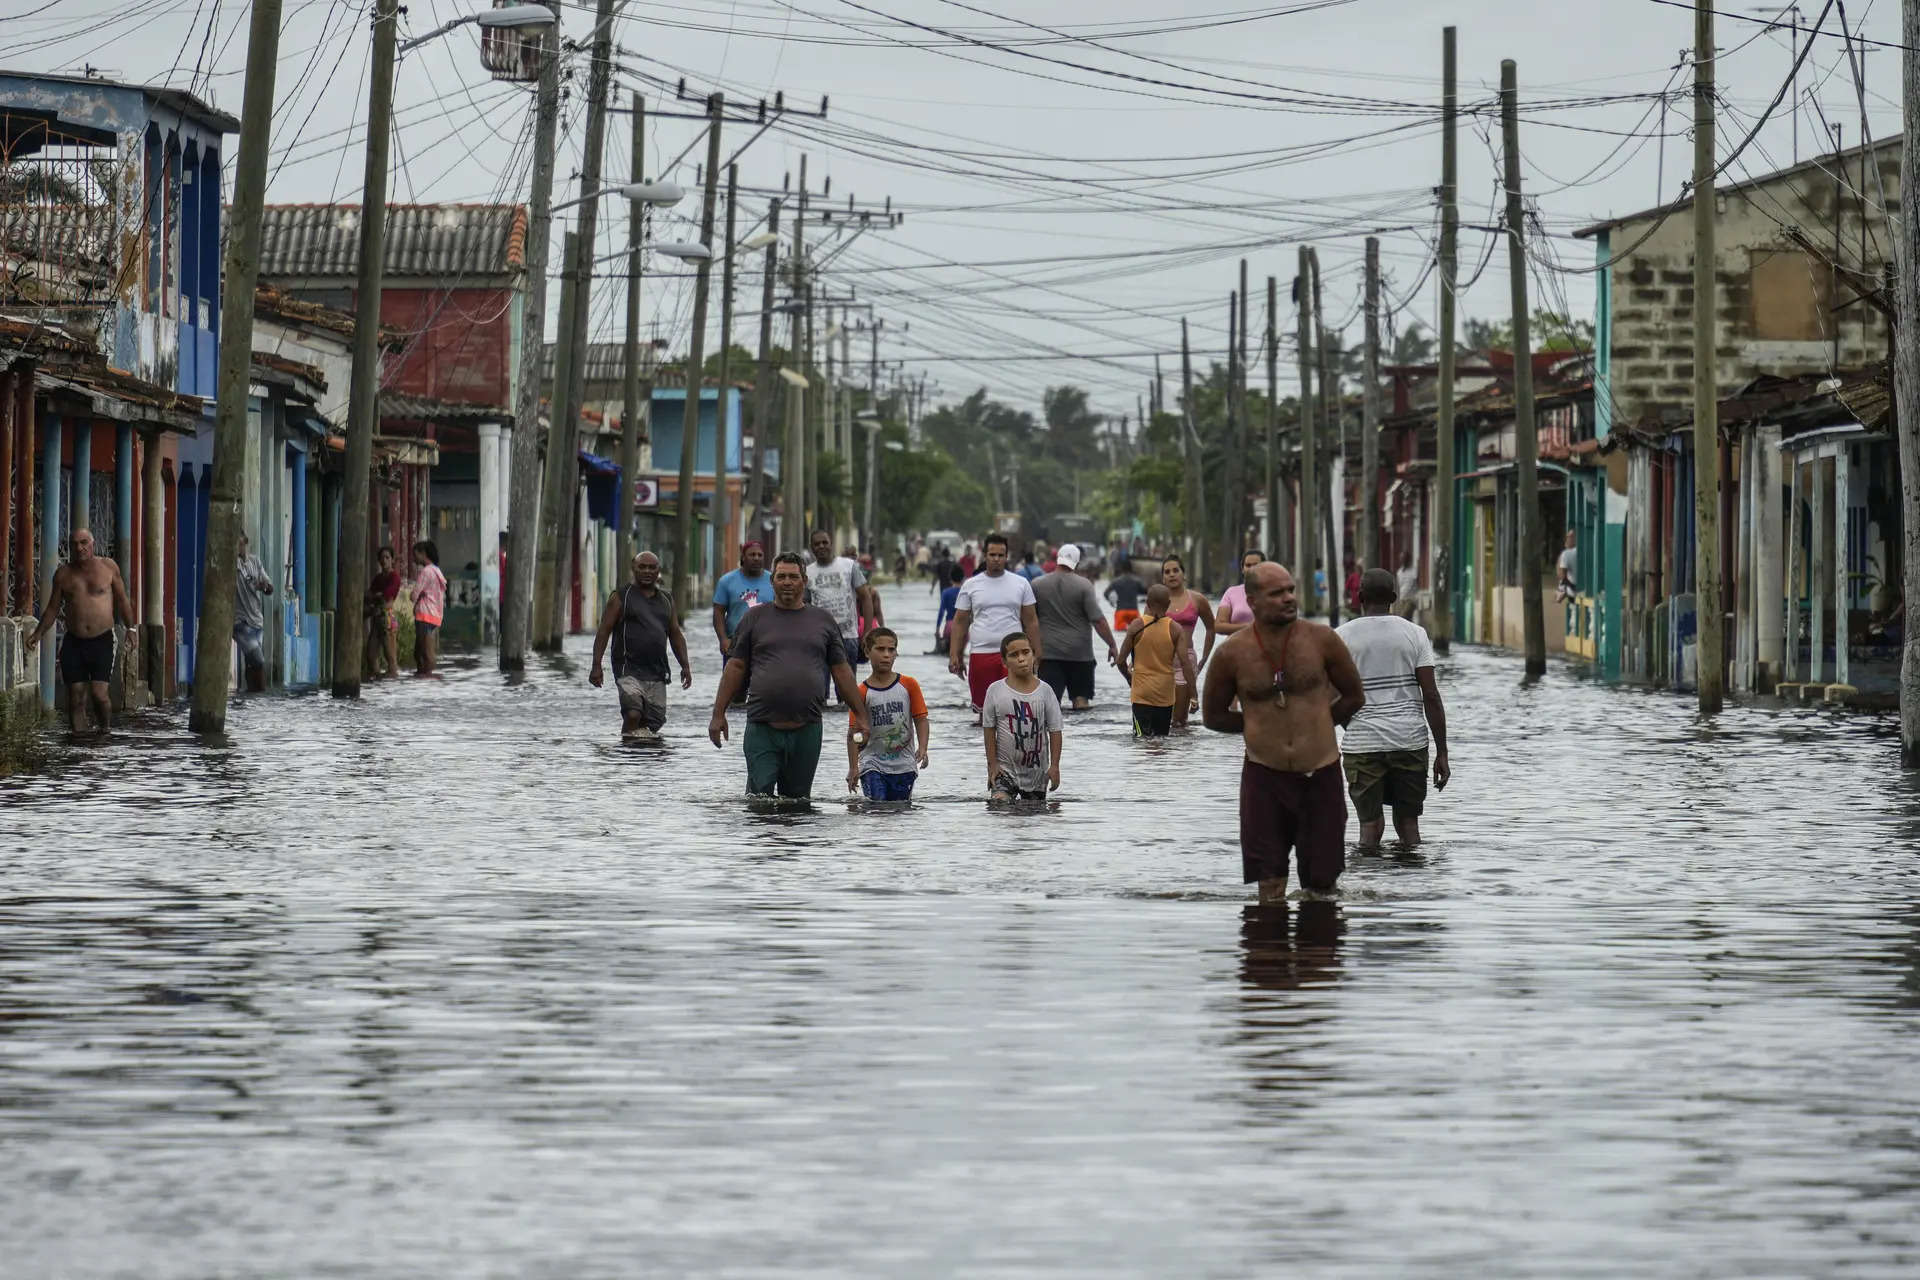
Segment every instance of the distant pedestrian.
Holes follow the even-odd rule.
[[[1060,762],[1063,745],[1063,717],[1057,696],[1036,674],[1036,649],[1028,636],[1015,630],[1002,637],[999,654],[1007,674],[990,685],[983,696],[984,742],[990,799],[994,803],[1040,800],[1061,785]]]
[[[1121,673],[1131,684],[1130,700],[1135,736],[1148,738],[1165,737],[1170,733],[1176,699],[1176,672],[1183,673],[1186,687],[1194,687],[1197,682],[1189,639],[1184,629],[1167,617],[1170,594],[1164,584],[1156,584],[1145,594],[1146,613],[1130,625],[1117,658]]]
[[[438,638],[443,621],[448,582],[439,565],[439,551],[433,540],[421,540],[412,547],[415,570],[413,601],[415,636],[416,673],[424,677],[434,674],[438,653]]]
[[[957,567],[955,560],[945,544],[941,544],[932,561],[931,571],[930,594],[937,594],[949,585],[949,580]]]
[[[1578,558],[1576,530],[1570,528],[1565,532],[1564,547],[1558,558],[1557,569],[1556,600],[1562,603],[1571,601],[1577,593],[1577,572]]]
[[[830,680],[852,712],[854,731],[868,733],[865,710],[837,619],[822,609],[806,603],[806,562],[796,552],[778,554],[773,565],[774,606],[750,610],[732,638],[731,652],[719,683],[709,727],[709,736],[717,748],[730,736],[725,710],[743,684],[748,690],[747,721],[743,745],[748,766],[748,794],[796,799],[808,797],[820,758],[825,681]]]
[[[1396,616],[1409,620],[1413,619],[1417,611],[1418,580],[1419,576],[1411,550],[1403,553],[1401,566],[1396,577],[1397,599],[1394,609]]]
[[[670,594],[659,587],[660,561],[652,551],[641,551],[632,559],[632,581],[608,598],[595,638],[589,681],[595,688],[603,687],[603,656],[613,641],[613,672],[622,716],[623,741],[657,742],[666,714],[669,646],[679,666],[681,688],[690,688],[692,680],[685,641]]]
[[[1114,606],[1112,624],[1115,632],[1124,633],[1135,619],[1140,616],[1140,600],[1149,588],[1134,571],[1131,558],[1121,557],[1114,575],[1103,593],[1105,600]]]
[[[264,691],[267,685],[266,655],[264,649],[265,612],[262,597],[273,595],[273,583],[258,558],[250,553],[248,536],[243,532],[238,535],[236,574],[236,608],[233,634],[242,658],[244,688],[255,692]]]
[[[827,530],[816,530],[811,537],[812,562],[806,564],[807,602],[831,614],[839,628],[848,664],[856,669],[864,660],[859,642],[864,620],[873,615],[872,593],[865,574],[855,560],[847,556],[835,557],[832,552],[832,538]]]
[[[867,799],[877,801],[905,801],[911,798],[918,772],[928,766],[929,718],[922,690],[913,678],[896,674],[894,668],[898,653],[898,637],[890,628],[878,627],[870,631],[864,641],[873,673],[859,686],[867,714],[867,729],[862,731],[850,713],[847,737],[849,757],[848,790],[860,790]]]
[[[1358,613],[1360,606],[1359,598],[1361,577],[1361,569],[1357,562],[1349,560],[1346,567],[1344,598],[1349,612]]]
[[[1346,807],[1335,726],[1346,724],[1366,703],[1362,682],[1343,641],[1331,628],[1299,618],[1295,581],[1283,566],[1261,563],[1249,577],[1247,594],[1256,622],[1227,640],[1206,679],[1204,723],[1210,730],[1243,735],[1246,753],[1240,784],[1240,833],[1243,881],[1258,884],[1261,902],[1285,900],[1289,853],[1297,856],[1302,887],[1315,893],[1331,892],[1344,868]]]
[[[769,603],[773,600],[772,581],[765,568],[765,552],[763,544],[751,539],[742,545],[740,567],[722,576],[716,586],[713,604],[712,621],[723,665],[728,656],[732,636],[750,609]]]
[[[950,561],[944,561],[942,570],[945,576],[940,585],[940,595],[935,622],[935,648],[928,652],[944,654],[948,651],[951,621],[957,610],[957,600],[962,582],[958,566]]]
[[[1241,580],[1226,589],[1215,611],[1215,627],[1218,635],[1229,636],[1252,624],[1253,614],[1246,598],[1246,578],[1256,566],[1265,560],[1264,553],[1257,549],[1243,551],[1240,561]]]
[[[1042,647],[1031,582],[1007,570],[1008,544],[1006,537],[997,533],[988,535],[983,544],[986,568],[964,581],[956,598],[956,611],[949,637],[950,672],[968,680],[971,706],[979,717],[987,688],[1006,674],[1000,651],[1001,638],[1016,631],[1025,631],[1038,658]]]
[[[964,550],[957,563],[961,571],[963,579],[972,577],[979,567],[972,543],[964,545]]]
[[[1214,647],[1216,636],[1216,619],[1211,604],[1203,594],[1190,588],[1186,582],[1183,561],[1176,555],[1169,555],[1162,561],[1162,583],[1168,587],[1170,598],[1168,616],[1185,630],[1187,652],[1191,657],[1197,634],[1203,627],[1206,635],[1204,651],[1190,665],[1197,672],[1203,670]],[[1185,666],[1176,669],[1176,685],[1179,695],[1176,699],[1173,722],[1176,727],[1185,727],[1192,710],[1197,709],[1200,691],[1197,684],[1186,684],[1181,674]]]
[[[1091,635],[1096,632],[1105,644],[1109,662],[1117,664],[1118,650],[1094,585],[1077,572],[1081,552],[1077,545],[1065,542],[1056,553],[1055,568],[1031,583],[1044,656],[1039,665],[1039,674],[1059,698],[1078,711],[1092,706],[1097,666]]]
[[[391,678],[398,676],[397,639],[399,626],[392,610],[403,585],[393,548],[383,546],[378,551],[376,572],[370,582],[365,601],[367,636],[365,647],[366,665],[376,677]]]
[[[1444,708],[1435,680],[1435,658],[1426,629],[1393,614],[1396,587],[1393,575],[1380,568],[1364,573],[1361,591],[1362,615],[1340,626],[1337,634],[1347,646],[1365,689],[1366,703],[1348,724],[1341,752],[1348,786],[1360,825],[1360,845],[1377,848],[1384,833],[1384,806],[1391,807],[1397,836],[1407,848],[1419,844],[1428,772],[1428,738],[1434,743],[1432,774],[1436,789],[1443,790],[1450,778]]]

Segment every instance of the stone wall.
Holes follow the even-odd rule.
[[[1723,398],[1763,373],[1781,376],[1861,368],[1888,356],[1889,325],[1877,308],[1850,300],[1860,291],[1847,277],[1828,280],[1826,269],[1787,239],[1786,227],[1797,227],[1826,254],[1835,255],[1835,227],[1839,228],[1838,262],[1878,278],[1892,246],[1879,195],[1883,181],[1888,203],[1898,213],[1900,139],[1878,142],[1870,159],[1862,149],[1824,157],[1717,196],[1715,274],[1718,287],[1716,385]],[[1693,365],[1693,225],[1690,207],[1675,212],[1640,246],[1612,266],[1610,381],[1616,424],[1691,417]],[[1610,229],[1610,252],[1619,253],[1647,234],[1655,219],[1642,217]],[[1844,169],[1845,185],[1836,196],[1835,171]],[[1871,168],[1875,159],[1881,168],[1878,183]]]

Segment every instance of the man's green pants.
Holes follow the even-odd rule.
[[[748,794],[805,799],[810,793],[822,747],[822,725],[818,722],[792,729],[780,729],[763,723],[749,722],[745,728],[744,748],[748,769]]]

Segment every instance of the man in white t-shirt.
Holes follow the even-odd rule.
[[[1392,572],[1375,568],[1363,573],[1359,592],[1362,614],[1337,629],[1359,672],[1367,701],[1346,728],[1342,751],[1349,791],[1359,820],[1361,847],[1378,846],[1384,834],[1384,807],[1391,805],[1396,833],[1405,846],[1417,845],[1426,792],[1428,735],[1434,743],[1432,774],[1436,788],[1443,791],[1450,778],[1444,708],[1435,682],[1433,650],[1425,629],[1393,614],[1398,588]]]
[[[989,534],[983,543],[984,569],[962,583],[956,601],[956,611],[950,630],[950,672],[968,680],[971,704],[977,725],[987,689],[1007,675],[1000,651],[1002,637],[1021,629],[1032,642],[1037,661],[1041,653],[1041,638],[1032,585],[1024,576],[1007,571],[1008,541],[1002,534]]]
[[[878,623],[871,590],[858,563],[850,557],[833,555],[831,534],[825,530],[816,530],[809,541],[814,560],[807,565],[807,603],[825,610],[833,617],[845,642],[847,663],[856,671],[864,658],[860,644],[863,622]]]

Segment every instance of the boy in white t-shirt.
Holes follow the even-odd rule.
[[[1450,777],[1444,708],[1434,678],[1434,654],[1425,629],[1392,613],[1398,593],[1394,574],[1378,567],[1363,573],[1359,590],[1362,615],[1339,627],[1337,633],[1351,654],[1364,688],[1366,702],[1346,728],[1342,754],[1349,790],[1360,825],[1360,846],[1378,847],[1384,833],[1384,808],[1391,805],[1397,835],[1408,848],[1417,844],[1426,791],[1428,737],[1434,741],[1432,774],[1436,788],[1443,791]]]
[[[1057,696],[1037,675],[1037,650],[1027,635],[1015,631],[1003,637],[1000,648],[1008,674],[986,689],[983,699],[984,744],[991,802],[1044,801],[1049,791],[1060,787],[1060,760],[1063,743],[1063,716]]]
[[[1004,535],[990,533],[983,543],[985,568],[962,583],[955,604],[956,609],[949,637],[950,672],[968,680],[970,700],[978,724],[986,690],[1008,673],[1001,656],[1001,640],[1010,633],[1023,632],[1031,642],[1037,667],[1042,648],[1034,592],[1028,579],[1007,569],[1008,543]]]

